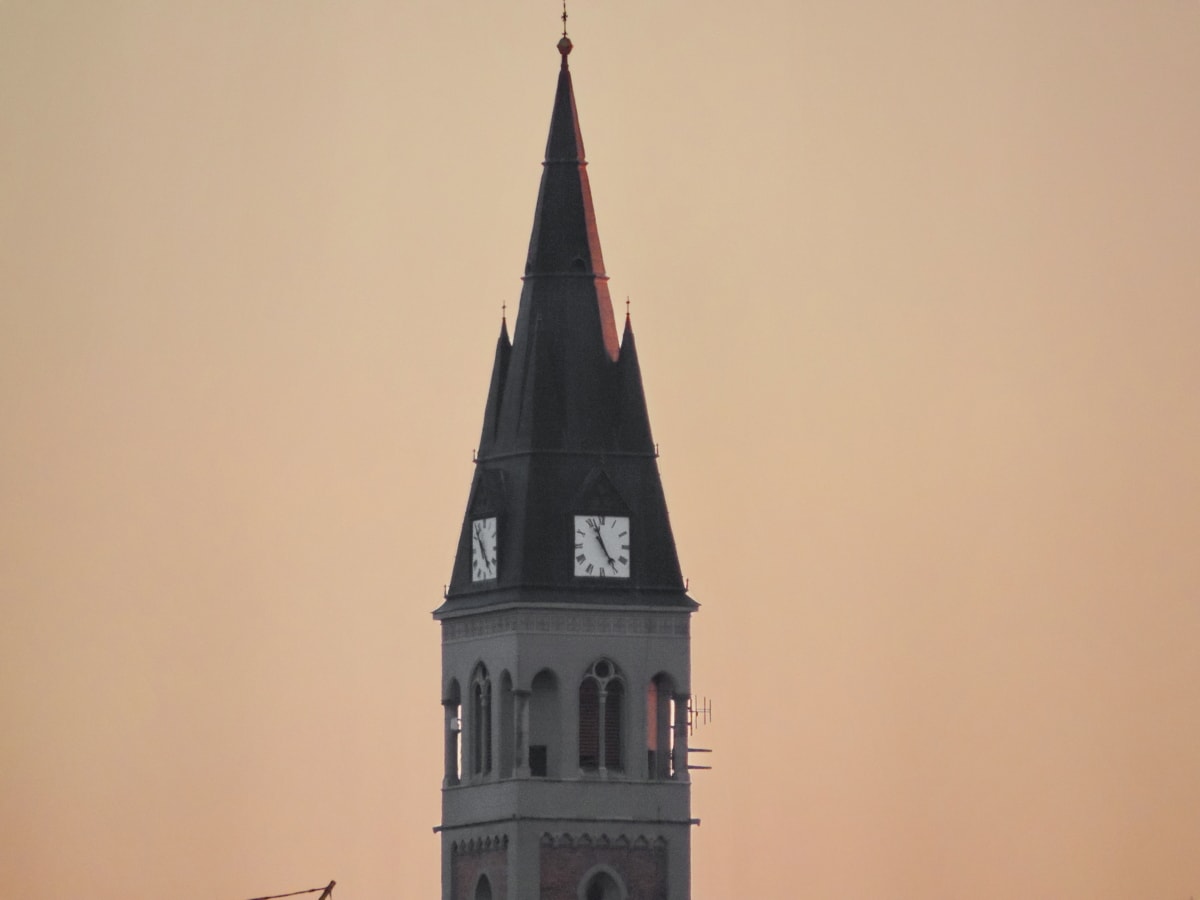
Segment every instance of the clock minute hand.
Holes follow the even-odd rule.
[[[594,533],[601,548],[605,555],[608,562],[615,565],[614,559],[607,549],[599,530],[597,526],[593,525],[592,528]]]

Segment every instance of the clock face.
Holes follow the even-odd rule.
[[[574,574],[579,577],[610,578],[628,578],[630,573],[630,527],[629,518],[624,516],[579,515],[574,517]]]
[[[472,580],[476,582],[497,578],[497,521],[494,517],[473,520],[471,527],[472,561]]]

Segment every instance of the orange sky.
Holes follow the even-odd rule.
[[[713,699],[716,720],[696,737],[716,768],[695,776],[695,900],[792,896],[839,900],[1182,900],[1200,893],[1200,164],[1200,5],[1192,0],[840,3],[581,0],[572,11],[573,73],[612,296],[629,298],[680,556],[695,599],[693,687]],[[338,881],[337,900],[437,896],[441,717],[434,609],[449,575],[503,302],[515,308],[558,64],[555,1],[463,4],[409,0],[2,0],[0,10],[0,876],[5,896],[233,900]]]

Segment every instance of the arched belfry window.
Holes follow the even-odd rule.
[[[491,772],[492,766],[492,684],[486,668],[482,663],[476,667],[471,680],[469,735],[471,751],[471,771],[476,775],[483,775]]]
[[[474,900],[493,900],[493,894],[489,879],[486,874],[481,874],[477,883],[474,895]]]
[[[553,670],[543,669],[532,679],[529,714],[529,753],[528,762],[530,775],[534,777],[558,777],[560,768],[559,754],[561,723],[561,713],[559,709],[559,691],[558,680]]]
[[[628,894],[619,878],[612,870],[606,866],[594,871],[585,877],[578,892],[579,900],[626,900]]]
[[[673,777],[674,737],[674,727],[676,708],[673,682],[667,674],[660,673],[648,684],[647,699],[647,727],[648,773],[651,779],[665,780]]]
[[[498,701],[499,705],[498,771],[500,778],[511,778],[513,774],[515,745],[515,708],[513,686],[510,673],[505,669],[500,676]]]
[[[600,659],[593,664],[585,675],[579,689],[579,766],[584,771],[620,771],[624,769],[623,734],[625,688],[623,678],[614,663],[607,659]]]

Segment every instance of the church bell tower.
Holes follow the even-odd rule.
[[[690,693],[689,622],[698,605],[686,594],[665,503],[629,315],[618,338],[601,252],[568,62],[572,44],[563,33],[557,88],[513,337],[502,323],[484,414],[479,447],[450,583],[435,617],[441,624],[444,769],[441,835],[443,900],[687,900],[690,894],[690,792],[687,761],[687,710]]]

